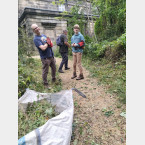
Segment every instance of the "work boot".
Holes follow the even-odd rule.
[[[66,68],[65,69],[65,70],[69,70],[71,68],[68,67]]]
[[[52,78],[52,83],[56,82],[56,78]]]
[[[60,73],[64,73],[64,71],[60,70],[57,71]]]
[[[44,85],[45,89],[50,89],[52,88],[48,85]]]
[[[70,78],[73,79],[76,77],[77,77],[76,72],[74,72],[72,77]]]
[[[76,80],[80,80],[85,78],[84,77],[83,74],[80,74],[79,77],[76,78]]]

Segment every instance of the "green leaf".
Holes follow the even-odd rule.
[[[79,140],[75,139],[73,145],[77,145],[78,141]]]
[[[55,5],[56,4],[55,1],[52,1],[52,4]]]
[[[115,113],[111,110],[111,111],[104,112],[106,113],[104,115],[108,117],[112,115],[113,114]]]
[[[53,114],[53,108],[50,108],[46,110],[45,113],[51,115]]]
[[[107,109],[105,108],[103,108],[102,111],[103,112],[107,111]]]
[[[119,115],[126,118],[126,112],[123,112]]]

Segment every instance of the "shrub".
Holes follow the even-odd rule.
[[[116,1],[106,0],[108,1],[102,0],[97,0],[97,2],[96,3],[100,13],[100,16],[97,20],[96,18],[95,27],[95,33],[98,40],[98,41],[109,40],[109,42],[112,38],[113,37],[118,37],[122,34],[125,33],[126,29],[126,0],[120,0]]]
[[[32,83],[34,80],[34,78],[32,74],[33,74],[31,69],[27,69],[27,65],[33,63],[34,63],[33,59],[29,58],[31,59],[23,59],[23,62],[19,60],[18,63],[18,98],[23,95],[23,94],[26,90],[26,88],[28,88],[31,82]]]
[[[117,39],[111,42],[107,41],[108,40],[103,41],[100,43],[96,43],[92,42],[88,44],[86,44],[86,46],[84,50],[84,55],[85,55],[89,57],[91,58],[89,59],[95,60],[105,57],[108,59],[110,59],[112,61],[116,61],[121,57],[126,54],[126,34],[121,35],[118,39]]]
[[[59,46],[57,46],[57,47],[54,51],[54,56],[57,57],[61,57],[60,53],[59,52]]]
[[[33,43],[33,37],[32,36],[28,36],[27,33],[26,33],[24,28],[19,28],[18,31],[19,29],[18,38],[18,57],[19,59],[23,59],[24,56],[32,56],[30,55],[34,52]]]

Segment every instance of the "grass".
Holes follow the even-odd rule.
[[[49,70],[47,78],[48,80],[49,86],[53,87],[52,88],[51,90],[45,89],[43,85],[42,78],[42,66],[41,61],[36,59],[35,62],[37,63],[35,63],[37,67],[38,68],[34,70],[35,78],[35,83],[31,83],[30,87],[29,85],[30,89],[33,89],[40,92],[50,92],[48,93],[52,92],[50,93],[59,92],[61,89],[61,83],[57,70],[56,73],[56,81],[57,79],[56,83],[52,83],[51,80],[52,79],[51,76],[51,69],[49,66]]]
[[[87,69],[91,72],[91,77],[95,77],[98,78],[99,82],[99,84],[104,84],[107,88],[109,93],[114,94],[118,97],[121,102],[126,103],[126,70],[125,57],[119,61],[115,63],[113,63],[109,61],[106,59],[99,60],[94,62],[88,59],[84,58],[83,59],[83,64],[86,68]]]
[[[59,52],[59,47],[57,45],[57,47],[54,51],[54,56],[57,57],[61,58],[61,56]]]
[[[21,65],[19,65],[19,87],[18,85],[19,93],[19,97],[22,96],[26,89],[27,88],[40,92],[47,93],[47,92],[49,93],[60,92],[58,91],[62,90],[61,80],[60,79],[57,70],[56,73],[56,82],[54,83],[51,82],[51,68],[49,68],[48,76],[47,77],[49,85],[51,88],[52,89],[47,89],[43,86],[42,75],[42,67],[41,60],[39,59],[27,58],[25,62],[21,63]]]

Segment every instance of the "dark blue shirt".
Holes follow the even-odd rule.
[[[36,47],[38,48],[41,59],[48,58],[50,58],[54,56],[54,54],[51,47],[47,47],[46,50],[43,51],[43,50],[39,48],[40,45],[44,45],[46,43],[47,37],[43,34],[39,36],[35,35],[34,40],[33,40]]]

